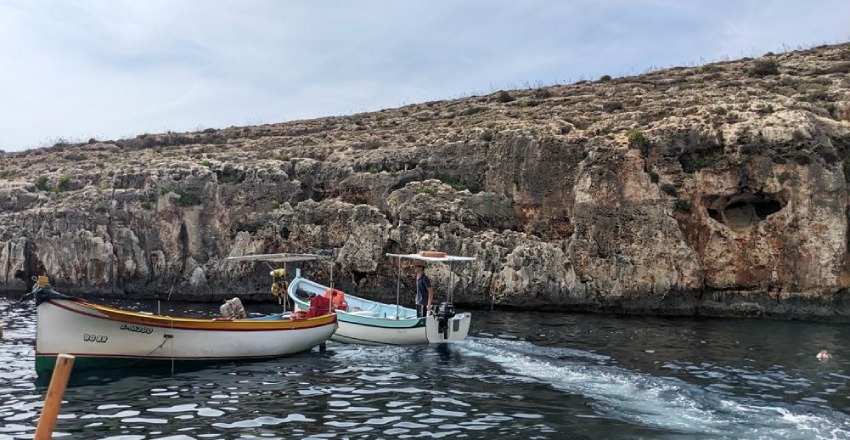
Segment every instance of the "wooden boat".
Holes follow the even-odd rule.
[[[449,318],[444,332],[440,331],[440,318],[435,314],[420,318],[416,316],[416,310],[398,305],[386,304],[362,298],[346,293],[347,310],[335,309],[339,326],[332,339],[340,342],[373,345],[411,345],[458,341],[465,338],[469,330],[471,319],[471,313],[461,313]],[[289,295],[298,310],[309,310],[309,299],[314,296],[322,296],[328,291],[328,287],[302,277],[298,269],[295,279],[289,284]]]
[[[138,313],[90,303],[63,295],[52,290],[45,278],[34,286],[37,306],[36,367],[38,373],[51,370],[59,353],[73,354],[76,358],[76,367],[139,367],[154,363],[168,364],[267,359],[308,351],[328,340],[336,329],[337,320],[333,313],[296,320],[290,314],[276,314],[258,318],[229,320],[185,318]]]
[[[334,309],[338,318],[338,328],[332,337],[333,340],[347,343],[405,345],[410,345],[459,341],[465,338],[469,331],[471,320],[471,313],[455,313],[451,293],[447,296],[447,300],[438,306],[436,312],[424,317],[418,317],[414,309],[401,306],[397,295],[397,304],[386,304],[343,293],[333,288],[302,277],[300,269],[296,269],[295,279],[288,285],[287,292],[297,311],[309,311],[311,297],[332,296],[335,292],[344,295],[346,307]],[[277,262],[281,263],[326,259],[330,257],[313,254],[266,254],[230,258],[228,260]],[[399,277],[401,273],[401,259],[409,259],[445,263],[473,261],[471,257],[450,256],[443,253],[427,252],[416,254],[386,254],[399,260]],[[272,271],[271,275],[275,276],[276,271]]]

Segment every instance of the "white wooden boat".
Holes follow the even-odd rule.
[[[447,318],[445,328],[441,329],[441,317],[436,314],[430,314],[424,317],[417,317],[416,310],[398,305],[386,304],[362,298],[346,293],[347,310],[335,309],[339,326],[331,340],[347,343],[357,343],[371,345],[411,345],[458,341],[465,338],[469,330],[471,319],[471,313],[461,313]],[[324,295],[330,288],[302,277],[298,269],[295,279],[289,284],[289,295],[298,310],[309,310],[309,299],[315,295]]]
[[[138,313],[89,303],[60,294],[52,290],[45,279],[34,287],[37,305],[36,368],[40,373],[52,369],[58,353],[66,353],[76,356],[75,369],[88,366],[105,367],[139,367],[154,363],[168,364],[267,359],[308,351],[328,340],[336,329],[336,316],[332,313],[321,316],[294,320],[287,314],[276,314],[259,318],[230,320],[185,318]]]
[[[471,321],[471,313],[455,313],[450,290],[445,301],[437,306],[436,312],[424,317],[418,317],[414,309],[401,306],[397,295],[397,304],[386,304],[344,293],[346,309],[334,309],[338,318],[338,329],[331,338],[335,341],[376,345],[410,345],[461,341],[468,335]],[[311,298],[326,296],[333,288],[302,277],[300,269],[296,269],[296,276],[286,289],[287,296],[294,302],[294,308],[299,311],[309,311]],[[286,263],[331,259],[329,255],[280,253],[228,257],[229,261],[247,262]],[[406,259],[448,264],[476,260],[471,257],[452,256],[436,252],[425,252],[416,254],[386,254],[399,260],[399,278],[401,274],[401,261]],[[281,286],[286,284],[282,279],[286,268],[273,270],[269,273],[275,280],[271,290],[277,296]],[[331,281],[333,278],[333,266],[331,266]]]

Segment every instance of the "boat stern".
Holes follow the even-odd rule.
[[[468,334],[471,322],[471,313],[466,312],[457,314],[449,319],[445,321],[445,326],[441,325],[440,319],[434,315],[427,316],[426,324],[426,334],[429,343],[434,343],[457,342],[465,339]]]

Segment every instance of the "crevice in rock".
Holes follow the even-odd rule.
[[[709,208],[707,209],[709,216],[709,217],[718,222],[723,222],[723,220],[721,214],[717,209]]]
[[[115,292],[117,279],[115,275],[116,265],[120,263],[115,244],[114,237],[112,207],[112,202],[115,198],[115,187],[114,184],[110,193],[109,208],[106,213],[107,219],[106,231],[111,247],[112,252],[108,268],[108,279],[110,294],[114,294]]]
[[[355,285],[359,285],[361,281],[367,278],[368,274],[369,273],[353,270],[351,271],[352,277],[352,279]]]
[[[780,195],[757,192],[740,192],[730,196],[711,196],[704,199],[704,204],[710,218],[729,227],[734,230],[744,230],[754,226],[760,222],[766,220],[769,216],[782,210],[787,203]]]
[[[845,252],[850,253],[850,206],[845,208],[845,216],[846,220],[845,222],[846,226],[845,237],[846,237]]]

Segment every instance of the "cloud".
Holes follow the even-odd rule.
[[[850,2],[835,0],[812,3],[785,1],[718,1],[630,0],[553,2],[536,0],[380,1],[355,0],[342,3],[303,1],[89,1],[33,2],[22,0],[0,0],[0,148],[14,150],[51,143],[56,139],[117,138],[141,133],[272,122],[355,112],[510,88],[636,73],[652,68],[754,55],[804,45],[850,39]]]

